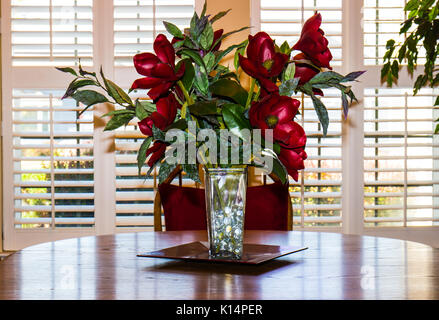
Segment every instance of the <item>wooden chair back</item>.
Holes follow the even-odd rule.
[[[162,205],[161,201],[160,194],[157,187],[154,202],[154,231],[163,231],[162,218]],[[178,186],[182,187],[182,166],[177,166],[163,182],[170,184],[178,175]],[[288,218],[287,222],[288,230],[291,231],[293,230],[293,214],[291,198],[289,195],[288,208]],[[258,185],[259,182],[255,179],[254,168],[249,166],[248,182],[248,186]],[[274,174],[269,174],[270,178],[274,181],[280,181]],[[267,183],[266,175],[263,175],[263,185],[266,185]],[[200,178],[203,182],[204,176],[200,169]],[[198,182],[195,187],[199,188],[201,187]]]

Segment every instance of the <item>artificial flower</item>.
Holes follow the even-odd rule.
[[[270,79],[278,76],[283,70],[285,65],[289,58],[288,55],[275,51],[275,47],[274,42],[268,34],[264,32],[260,32],[253,36],[249,35],[249,43],[247,49],[247,58],[246,58],[239,54],[239,62],[243,70],[252,77],[258,80],[262,88],[263,97],[264,96],[269,93],[280,91],[279,90],[278,86]]]
[[[305,143],[307,139],[301,126],[293,121],[300,105],[300,101],[286,96],[281,96],[275,93],[263,98],[261,101],[253,103],[249,111],[249,117],[251,125],[256,128],[262,129],[263,134],[266,129],[273,129],[273,139],[286,147],[295,147],[304,143],[300,140],[305,136]]]
[[[170,94],[169,96],[159,99],[156,104],[157,111],[152,113],[152,114],[138,123],[139,128],[141,132],[147,136],[152,136],[153,134],[152,129],[153,125],[161,130],[165,129],[174,122],[177,112],[177,108],[180,106],[173,94]]]
[[[166,95],[179,79],[183,77],[185,70],[184,64],[181,64],[179,70],[175,70],[175,51],[172,45],[163,34],[159,34],[154,42],[154,50],[156,54],[148,53],[142,53],[134,56],[134,65],[138,73],[147,77],[137,79],[132,85],[131,90],[138,89],[149,89],[148,96],[154,100]]]
[[[305,169],[304,162],[307,158],[307,154],[304,150],[305,146],[296,148],[292,149],[286,148],[281,148],[279,156],[279,160],[283,163],[286,168],[289,175],[296,181],[298,181],[298,170]]]
[[[162,158],[162,157],[165,153],[166,149],[166,144],[160,141],[155,141],[153,145],[146,152],[146,156],[147,158],[150,154],[151,155],[147,163],[150,168],[152,168],[157,161]]]
[[[321,14],[316,12],[313,16],[306,21],[302,29],[300,38],[298,42],[293,46],[292,50],[299,50],[303,52],[316,66],[321,67],[332,69],[329,64],[332,59],[332,55],[328,47],[328,40],[324,36],[324,32],[320,27],[322,20]]]

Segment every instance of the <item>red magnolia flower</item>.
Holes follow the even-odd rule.
[[[254,36],[248,35],[249,43],[247,49],[247,59],[239,54],[239,61],[242,68],[248,75],[258,80],[261,86],[266,92],[263,92],[263,94],[278,92],[278,87],[269,79],[279,75],[282,71],[286,62],[288,61],[289,57],[288,55],[276,52],[273,40],[270,37],[266,32],[259,32]]]
[[[300,78],[299,83],[299,85],[302,85],[306,83],[314,77],[320,71],[313,68],[309,63],[308,65],[305,61],[304,63],[296,62],[295,73],[294,77],[296,78]],[[293,60],[297,61],[306,60],[307,60],[305,54],[301,53],[293,57]]]
[[[220,29],[214,32],[214,37],[213,41],[212,46],[209,51],[217,51],[219,50],[221,45],[221,41],[214,47],[213,47],[218,39],[220,39],[223,34],[224,30],[222,29]]]
[[[331,69],[329,63],[332,59],[332,55],[328,47],[328,40],[324,36],[324,32],[320,27],[322,20],[321,14],[316,12],[313,16],[306,21],[302,29],[301,36],[299,40],[293,47],[294,50],[299,50],[303,52],[316,66],[321,67],[325,67]]]
[[[164,98],[159,99],[157,103],[156,102],[157,111],[152,113],[150,116],[144,119],[138,123],[139,128],[141,132],[147,136],[153,136],[152,129],[153,125],[162,130],[163,130],[174,122],[179,104],[173,94],[172,94]]]
[[[285,166],[287,170],[289,175],[296,181],[298,181],[298,170],[301,170],[305,168],[304,164],[304,160],[306,160],[307,156],[306,152],[304,150],[304,145],[303,147],[291,149],[286,148],[282,148],[279,155],[279,159]]]
[[[251,125],[254,127],[262,129],[263,134],[266,129],[273,129],[273,139],[286,147],[295,147],[305,144],[298,140],[304,136],[304,130],[296,123],[293,120],[301,103],[297,100],[286,96],[279,96],[277,93],[268,95],[258,102],[253,103],[249,111],[249,117]]]
[[[155,141],[153,145],[146,152],[146,154],[147,158],[150,154],[151,156],[147,163],[150,168],[165,154],[166,148],[166,144],[162,142],[158,141]]]
[[[138,73],[147,77],[138,79],[133,83],[131,89],[150,89],[148,95],[151,99],[155,100],[162,96],[167,94],[169,90],[176,84],[174,83],[183,77],[185,69],[183,63],[178,71],[175,70],[175,52],[173,47],[171,44],[163,34],[159,34],[154,42],[154,50],[156,54],[148,53],[142,53],[134,56],[134,64]]]
[[[306,83],[311,80],[314,76],[320,72],[320,71],[316,69],[309,64],[304,61],[303,63],[297,62],[295,62],[296,67],[295,68],[295,73],[294,77],[299,78],[299,82],[298,85],[302,85]],[[292,59],[296,61],[307,60],[307,59],[304,53],[300,53]],[[319,89],[313,88],[314,94],[323,96],[323,91]]]

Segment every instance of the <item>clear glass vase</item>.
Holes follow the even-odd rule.
[[[225,259],[241,259],[243,252],[243,242],[247,179],[247,168],[205,168],[205,188],[206,206],[209,247],[209,253],[212,258]]]

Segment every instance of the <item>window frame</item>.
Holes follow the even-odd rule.
[[[365,65],[364,58],[363,5],[363,0],[342,0],[342,32],[343,36],[342,47],[342,66],[335,66],[334,71],[344,74],[358,70],[368,71],[360,77],[359,82],[351,84],[359,103],[349,110],[349,120],[342,123],[342,227],[301,227],[300,230],[304,230],[340,232],[347,234],[362,234],[392,236],[401,238],[420,239],[424,241],[429,235],[436,236],[439,230],[438,226],[413,227],[408,226],[402,227],[364,227],[364,156],[363,152],[364,146],[364,88],[384,87],[380,80],[381,70],[381,65]],[[261,0],[251,0],[251,17],[252,33],[260,32],[261,16]],[[398,81],[398,87],[412,88],[414,80],[421,72],[420,68],[414,72],[413,78],[408,75],[407,68],[403,66]]]
[[[14,216],[13,189],[9,187],[13,181],[13,161],[5,161],[12,152],[12,112],[10,106],[12,99],[12,87],[26,88],[63,89],[72,78],[50,67],[12,67],[10,23],[10,1],[1,1],[2,75],[2,149],[4,157],[2,165],[3,171],[3,247],[7,250],[16,250],[35,243],[83,236],[109,234],[117,232],[130,232],[143,230],[139,228],[117,228],[116,215],[115,156],[114,152],[105,152],[114,146],[115,132],[104,132],[98,128],[94,130],[94,155],[95,169],[95,226],[91,228],[76,228],[19,230],[14,228]],[[415,240],[437,235],[438,227],[382,227],[376,228],[364,227],[364,158],[363,154],[364,138],[364,112],[362,103],[365,87],[381,87],[380,65],[364,65],[363,52],[363,34],[361,25],[363,1],[342,0],[342,25],[343,41],[342,46],[343,64],[333,69],[343,74],[356,70],[367,70],[359,82],[352,85],[360,103],[350,110],[349,121],[342,122],[342,227],[301,227],[296,229],[303,230],[341,232],[348,234],[363,234],[391,236]],[[132,80],[138,77],[133,67],[114,66],[113,2],[106,0],[94,0],[93,11],[93,64],[95,69],[102,64],[108,78],[112,79],[122,87],[129,87]],[[260,0],[250,0],[250,15],[251,35],[259,31],[260,19]],[[402,75],[407,74],[403,67],[398,85],[402,87],[412,87],[414,79]],[[105,113],[105,105],[100,105],[95,110],[95,118]],[[195,0],[195,8],[199,13],[203,5],[203,0]],[[102,192],[109,189],[115,192]],[[412,77],[415,79],[420,70]]]

